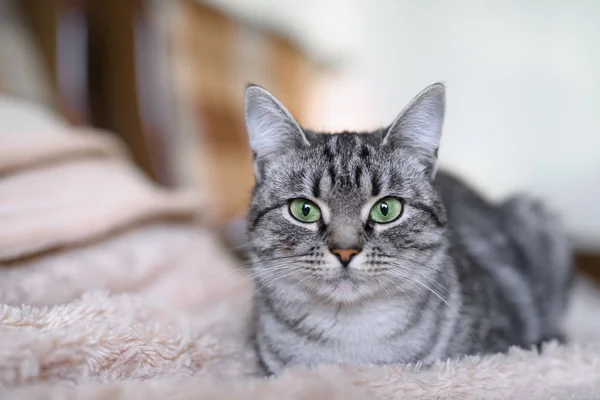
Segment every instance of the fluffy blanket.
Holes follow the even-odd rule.
[[[579,279],[566,326],[575,343],[568,346],[549,345],[541,352],[513,349],[509,354],[448,360],[424,370],[418,366],[320,366],[314,369],[294,368],[275,378],[262,379],[251,343],[252,285],[210,230],[197,223],[201,202],[187,193],[167,192],[150,183],[127,162],[122,146],[105,135],[72,131],[39,111],[28,109],[22,113],[29,120],[43,121],[30,130],[21,121],[10,129],[0,128],[0,320],[0,399],[153,399],[466,399],[475,398],[498,399],[583,399],[600,398],[600,321],[592,317],[600,306],[598,291],[588,282]]]

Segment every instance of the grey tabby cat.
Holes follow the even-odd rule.
[[[250,142],[255,158],[256,182],[248,220],[251,268],[256,284],[256,346],[267,373],[277,373],[288,365],[327,363],[370,364],[421,362],[427,365],[438,359],[467,354],[505,351],[511,345],[529,347],[560,336],[559,324],[572,274],[570,249],[561,225],[541,204],[526,197],[514,197],[501,204],[491,204],[457,178],[434,171],[444,116],[445,90],[442,84],[433,84],[418,95],[387,129],[361,133],[322,134],[303,129],[277,99],[258,85],[246,88],[246,119]]]

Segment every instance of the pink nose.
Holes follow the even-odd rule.
[[[355,249],[332,249],[331,252],[337,256],[342,262],[342,263],[347,264],[352,258],[354,256],[359,253],[359,251]]]

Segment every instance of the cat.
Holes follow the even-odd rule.
[[[456,177],[435,169],[445,109],[445,86],[437,82],[416,95],[388,128],[365,133],[318,133],[302,128],[277,98],[259,86],[249,85],[246,90],[246,125],[254,157],[255,183],[248,219],[249,260],[256,287],[255,301],[256,315],[255,346],[266,373],[275,375],[287,366],[325,363],[352,364],[432,363],[437,360],[463,355],[502,352],[514,345],[527,348],[561,336],[560,324],[572,275],[572,258],[569,242],[558,218],[536,199],[520,195],[494,205]]]

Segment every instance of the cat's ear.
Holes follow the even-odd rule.
[[[428,87],[418,94],[402,111],[384,135],[382,145],[390,145],[396,147],[406,147],[412,149],[426,163],[434,169],[437,157],[437,153],[440,142],[444,116],[445,102],[445,86],[441,83],[437,83]]]
[[[296,121],[279,100],[266,90],[259,86],[249,85],[246,90],[245,103],[245,116],[250,145],[257,159],[266,159],[285,150],[302,146],[309,146],[310,144],[304,132]]]

